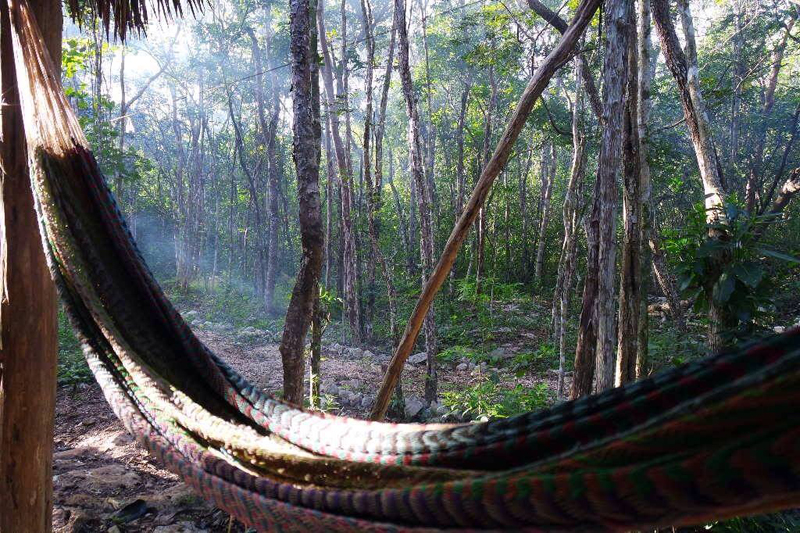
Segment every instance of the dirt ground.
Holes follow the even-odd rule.
[[[211,506],[196,496],[173,474],[162,468],[129,436],[104,399],[99,387],[93,382],[76,386],[60,387],[57,398],[54,467],[54,530],[59,533],[124,532],[186,533],[209,532],[242,532],[247,530],[222,511]],[[280,357],[276,345],[264,343],[244,343],[228,334],[198,330],[200,338],[252,382],[267,391],[279,390],[281,377]],[[323,389],[326,384],[340,384],[352,397],[354,393],[367,398],[362,404],[357,401],[339,406],[336,412],[350,416],[366,416],[370,395],[378,389],[387,354],[376,354],[374,358],[355,359],[332,356],[324,357],[322,363]],[[403,380],[406,397],[423,395],[425,365],[407,365]],[[439,382],[453,388],[476,380],[475,373],[458,370],[455,365],[441,365]],[[508,375],[507,379],[523,383],[528,380]]]

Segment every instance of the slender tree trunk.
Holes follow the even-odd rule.
[[[372,186],[372,194],[367,196],[371,203],[369,210],[370,237],[372,242],[373,252],[384,275],[387,286],[387,295],[389,311],[390,335],[393,349],[398,341],[397,320],[396,293],[391,269],[379,247],[379,235],[380,223],[378,216],[382,202],[383,166],[383,143],[386,115],[393,63],[396,33],[396,27],[393,22],[387,55],[387,59],[377,122],[375,130],[375,180]],[[400,220],[402,229],[402,213],[398,208],[398,216]]]
[[[287,312],[280,350],[283,366],[284,398],[296,404],[301,404],[303,399],[304,357],[303,349],[312,314],[314,301],[318,296],[318,282],[322,264],[323,236],[318,178],[319,174],[321,135],[320,114],[320,99],[317,61],[316,0],[290,0],[290,25],[292,65],[293,109],[293,155],[298,183],[299,218],[303,253],[295,284]]]
[[[311,409],[320,409],[320,387],[321,377],[320,373],[322,336],[324,332],[323,317],[323,313],[319,295],[318,293],[314,300],[312,313],[311,330],[309,384],[309,405]]]
[[[544,256],[546,245],[546,233],[550,215],[550,201],[557,168],[557,157],[555,145],[551,142],[546,142],[543,151],[541,175],[542,185],[540,208],[541,216],[539,227],[534,274],[534,282],[537,286],[541,283],[541,279],[543,274]]]
[[[352,172],[347,149],[340,132],[339,112],[331,107],[328,112],[331,123],[331,134],[333,138],[333,144],[339,168],[339,179],[341,184],[342,198],[343,284],[342,290],[345,302],[345,309],[350,328],[353,344],[361,344],[361,316],[356,288],[357,276],[355,232],[353,228],[352,215],[353,200],[352,195]],[[325,27],[322,7],[320,7],[317,19],[324,63],[322,69],[322,76],[329,106],[337,99],[333,87],[333,65],[325,31]],[[346,92],[346,85],[343,85],[345,93],[338,95],[345,106],[347,105]],[[344,22],[344,7],[342,13]],[[348,112],[345,117],[350,117]]]
[[[653,52],[652,41],[652,24],[649,0],[637,0],[637,100],[636,119],[638,132],[639,186],[641,217],[640,230],[640,276],[639,315],[637,339],[637,352],[635,368],[635,378],[641,378],[649,373],[649,329],[648,296],[651,278],[650,273],[652,258],[649,242],[653,232],[652,225],[651,175],[649,163],[649,119],[652,106],[651,93],[652,82],[654,78],[658,53]]]
[[[0,115],[0,475],[0,532],[27,532],[50,531],[52,524],[52,462],[58,343],[55,289],[45,260],[27,167],[25,137],[19,103],[8,3],[0,1],[0,62],[3,106]],[[41,0],[31,6],[56,69],[60,72],[62,24],[61,1]]]
[[[318,13],[319,32],[324,61],[322,72],[329,108],[328,112],[331,123],[331,131],[336,157],[338,163],[341,188],[343,259],[343,294],[345,302],[346,313],[350,327],[353,344],[361,344],[361,319],[356,287],[357,281],[356,247],[354,231],[352,220],[352,172],[347,149],[340,133],[340,123],[338,110],[334,110],[332,104],[337,100],[334,92],[331,56],[325,31],[322,5]],[[346,84],[344,84],[344,93],[339,95],[345,106],[347,105],[346,90]],[[343,24],[345,19],[345,13],[343,8]],[[345,117],[350,117],[348,112]]]
[[[583,116],[584,106],[582,71],[586,66],[584,57],[580,54],[576,59],[576,90],[572,121],[573,154],[570,178],[565,196],[563,211],[564,237],[559,262],[558,275],[553,300],[553,311],[554,323],[559,350],[559,368],[557,388],[558,399],[564,398],[564,387],[566,352],[566,324],[568,313],[568,305],[576,263],[579,219],[580,215],[578,205],[580,192],[584,181],[587,157],[585,128]]]
[[[423,265],[422,280],[423,289],[432,271],[434,250],[431,214],[431,192],[425,178],[423,167],[417,99],[412,83],[409,59],[409,44],[406,21],[406,7],[405,0],[394,0],[394,22],[399,36],[398,51],[398,69],[404,95],[409,122],[408,135],[412,177],[418,190],[421,228],[421,256]],[[425,342],[427,357],[425,388],[425,399],[429,402],[437,398],[437,384],[436,361],[437,343],[434,319],[434,310],[430,309],[424,318]]]
[[[652,16],[659,34],[666,63],[677,83],[687,126],[697,160],[705,196],[706,217],[709,222],[725,222],[723,207],[726,195],[723,177],[701,91],[693,22],[688,0],[677,0],[686,46],[686,54],[682,51],[669,11],[669,0],[651,0]],[[712,286],[727,259],[724,255],[724,249],[720,246],[720,252],[711,260],[715,271],[707,273],[709,285],[705,291],[709,299],[709,328],[708,339],[710,350],[717,351],[723,347],[722,333],[736,320],[718,306],[712,296]],[[708,234],[712,240],[725,237],[720,231],[711,229]]]

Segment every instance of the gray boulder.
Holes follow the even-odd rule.
[[[415,365],[425,364],[427,360],[427,352],[419,352],[408,357],[408,363]]]
[[[418,415],[425,407],[425,403],[421,398],[414,396],[410,396],[405,399],[405,414],[408,419],[412,419]]]

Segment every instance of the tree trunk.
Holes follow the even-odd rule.
[[[655,73],[658,53],[654,53],[652,42],[652,24],[649,0],[638,0],[637,21],[637,40],[638,48],[637,61],[637,122],[639,146],[639,184],[641,215],[640,243],[641,257],[639,318],[637,340],[636,379],[641,378],[649,373],[649,330],[648,297],[650,282],[650,266],[653,262],[649,242],[653,232],[652,224],[651,175],[649,163],[649,122],[652,105],[651,88]],[[682,310],[678,307],[677,318],[682,319]],[[677,323],[681,328],[682,320]]]
[[[325,31],[322,3],[317,16],[319,28],[320,42],[322,49],[324,62],[322,69],[323,78],[329,106],[328,113],[331,123],[331,131],[336,157],[338,163],[341,188],[343,259],[343,285],[342,289],[345,302],[345,307],[353,344],[361,344],[361,319],[356,287],[357,282],[356,245],[351,213],[353,204],[352,195],[352,173],[349,153],[341,136],[339,113],[333,107],[333,103],[338,99],[334,92],[332,68],[332,61]],[[346,107],[346,93],[337,95]],[[350,113],[345,113],[348,118]]]
[[[582,71],[586,66],[584,57],[580,55],[575,59],[576,71],[576,90],[572,121],[573,154],[570,178],[565,196],[563,211],[564,237],[559,262],[558,273],[553,300],[553,310],[554,324],[559,351],[559,369],[557,387],[558,399],[564,399],[564,385],[566,354],[566,326],[569,298],[576,264],[578,228],[580,216],[578,202],[584,179],[587,157],[585,128],[583,116],[584,106]]]
[[[378,216],[382,202],[381,194],[383,179],[383,140],[385,129],[385,123],[395,46],[396,28],[393,23],[390,39],[377,123],[375,130],[375,182],[371,185],[372,193],[368,194],[369,226],[373,252],[384,275],[387,286],[387,295],[389,311],[390,335],[393,349],[398,339],[397,324],[396,291],[394,286],[392,272],[379,246],[379,235],[380,223]],[[400,219],[402,228],[402,213],[398,210],[398,216]]]
[[[542,183],[541,188],[540,209],[541,215],[539,227],[534,274],[534,282],[537,286],[541,283],[541,279],[543,274],[544,256],[546,245],[546,233],[550,215],[550,202],[552,191],[557,169],[557,157],[555,145],[551,142],[546,142],[543,151],[541,174]]]
[[[616,386],[635,380],[639,348],[639,341],[642,298],[642,268],[641,264],[642,246],[642,218],[641,166],[638,117],[639,109],[638,43],[635,10],[630,8],[628,16],[628,68],[623,130],[623,240],[620,277],[619,314],[616,367],[614,381]]]
[[[682,104],[684,116],[696,156],[705,194],[706,217],[709,222],[726,222],[723,208],[726,195],[722,173],[700,87],[694,29],[690,8],[687,0],[678,0],[678,4],[686,46],[686,54],[682,51],[669,11],[669,0],[651,0],[652,14],[654,22],[658,31],[666,63],[677,83]],[[713,351],[719,351],[723,346],[722,332],[733,320],[723,309],[718,307],[712,296],[712,285],[718,277],[714,272],[708,272],[709,286],[704,289],[709,299],[709,327],[708,338],[709,348]],[[726,259],[722,255],[724,251],[721,246],[721,251],[712,260],[716,270],[721,272]],[[724,237],[719,230],[709,230],[710,239],[718,239]]]
[[[314,301],[318,296],[318,282],[321,269],[324,236],[322,227],[318,179],[319,173],[321,138],[319,87],[317,61],[316,0],[290,0],[290,46],[292,58],[293,114],[293,155],[298,184],[299,219],[303,254],[287,312],[283,334],[279,349],[282,356],[284,397],[287,401],[300,405],[303,399],[304,358],[303,349],[313,309]]]
[[[416,185],[419,198],[420,224],[420,248],[423,267],[422,276],[423,289],[433,269],[434,244],[431,215],[432,195],[424,174],[417,98],[413,88],[409,59],[409,44],[406,21],[406,7],[405,0],[394,0],[394,23],[397,29],[399,39],[398,54],[398,69],[403,91],[409,123],[408,128],[408,136],[412,177]],[[426,315],[424,320],[425,342],[427,357],[425,389],[425,398],[428,402],[436,400],[437,392],[436,355],[436,332],[433,308]]]
[[[488,195],[494,181],[505,167],[513,147],[534,105],[556,71],[568,58],[600,4],[603,0],[582,0],[576,10],[575,17],[559,43],[543,62],[524,90],[491,159],[485,167],[462,214],[451,233],[438,264],[426,283],[408,322],[403,336],[390,362],[370,416],[373,420],[382,419],[385,415],[391,395],[401,374],[403,366],[415,343],[425,317],[430,309],[434,297],[447,277],[461,246],[477,216],[480,207]]]
[[[0,137],[0,288],[0,532],[50,532],[52,516],[52,451],[57,372],[57,339],[56,292],[45,260],[27,167],[25,138],[19,104],[8,4],[0,1],[0,63],[3,101]],[[61,1],[39,0],[31,6],[56,69],[60,72],[62,24]]]

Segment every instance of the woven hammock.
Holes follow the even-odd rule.
[[[663,525],[697,524],[707,520],[783,509],[800,504],[800,331],[794,330],[740,350],[704,359],[598,395],[507,419],[471,425],[417,425],[368,422],[307,411],[271,397],[249,384],[196,338],[157,285],[138,251],[66,99],[25,0],[10,0],[12,34],[33,189],[44,249],[62,299],[79,334],[88,364],[117,416],[144,447],[207,500],[258,530],[295,531],[398,531],[416,529],[630,530]]]

